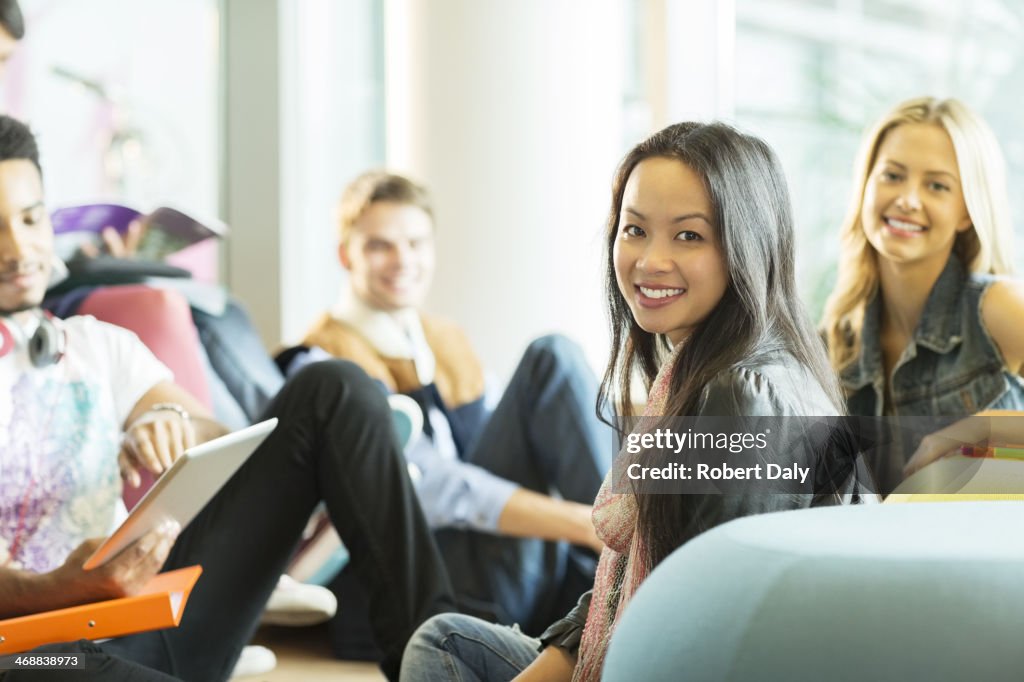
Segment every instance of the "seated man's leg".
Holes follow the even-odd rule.
[[[454,587],[459,611],[486,621],[508,625],[517,624],[528,634],[539,634],[559,615],[551,609],[552,602],[564,603],[560,596],[565,579],[570,547],[565,543],[548,542],[540,539],[506,536],[461,529],[446,528],[435,531],[435,537],[443,555]]]
[[[187,679],[224,679],[230,673],[241,647],[250,639],[267,598],[279,578],[315,505],[323,498],[334,524],[351,554],[351,565],[366,587],[371,607],[371,624],[386,658],[381,666],[391,678],[397,675],[402,649],[415,628],[431,615],[453,609],[451,591],[443,564],[419,506],[393,432],[388,406],[382,392],[358,367],[340,360],[310,365],[289,381],[272,403],[266,415],[280,418],[277,429],[179,537],[167,562],[166,569],[199,563],[205,571],[193,591],[180,628],[126,638],[104,645],[108,650]]]
[[[551,335],[535,340],[527,349],[497,407],[468,454],[468,459],[498,475],[541,493],[556,490],[566,499],[586,504],[592,503],[611,464],[613,441],[611,429],[597,418],[595,410],[598,382],[578,346],[563,336]]]
[[[539,640],[525,636],[517,629],[488,623],[469,616],[454,614],[447,614],[432,618],[417,630],[407,646],[403,660],[401,679],[405,682],[433,682],[437,680],[500,682],[511,680],[530,664],[538,655]]]
[[[527,349],[502,398],[466,458],[496,474],[544,495],[556,490],[564,499],[591,505],[610,464],[613,451],[612,430],[597,418],[595,408],[598,383],[578,346],[562,336],[547,336],[533,342]],[[463,610],[506,623],[518,622],[527,632],[537,633],[570,608],[592,582],[597,560],[590,551],[561,543],[488,535],[467,531],[442,531],[438,536]]]

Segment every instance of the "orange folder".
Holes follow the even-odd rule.
[[[87,604],[0,621],[0,655],[22,652],[46,644],[84,639],[95,640],[178,626],[189,595],[202,570],[199,565],[183,568],[157,575],[140,592],[134,596]]]

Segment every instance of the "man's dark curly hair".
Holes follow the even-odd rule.
[[[22,159],[31,161],[42,174],[39,158],[39,153],[35,137],[26,124],[8,116],[0,115],[0,162],[8,160],[17,160]]]
[[[17,0],[0,0],[0,26],[4,29],[16,40],[20,40],[24,37],[25,29],[23,16]]]

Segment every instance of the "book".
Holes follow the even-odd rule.
[[[319,510],[310,522],[311,532],[300,544],[287,569],[287,574],[298,581],[324,586],[328,585],[347,563],[349,558],[348,552],[329,519],[325,511]]]
[[[968,457],[1024,460],[1024,446],[1013,445],[977,446],[965,445],[961,447],[961,454]]]
[[[214,237],[221,238],[227,234],[227,226],[221,220],[205,217],[201,220],[175,208],[164,206],[147,213],[126,205],[110,203],[99,203],[63,207],[51,212],[51,220],[54,230],[56,254],[64,261],[73,260],[81,254],[83,244],[91,244],[103,252],[102,231],[109,226],[123,236],[127,234],[130,224],[137,220],[144,226],[145,232],[133,257],[141,259],[158,261],[189,246]]]
[[[903,480],[887,498],[885,502],[934,501],[965,499],[1024,499],[1024,462],[1014,459],[967,457],[960,454],[936,460]]]
[[[86,604],[35,614],[0,620],[0,655],[24,652],[45,644],[83,639],[96,640],[176,626],[180,623],[189,595],[202,570],[201,566],[191,566],[160,574],[151,579],[140,593],[133,596]]]

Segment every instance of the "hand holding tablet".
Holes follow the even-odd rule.
[[[167,471],[181,454],[196,444],[196,432],[189,413],[176,403],[158,403],[152,406],[129,426],[124,435],[119,456],[119,466],[123,481],[134,489],[140,487],[143,472],[158,476]]]
[[[131,512],[128,517],[114,533],[102,543],[84,563],[83,569],[90,570],[100,566],[151,532],[175,523],[182,529],[192,520],[276,427],[277,419],[271,419],[188,449],[158,480]]]

